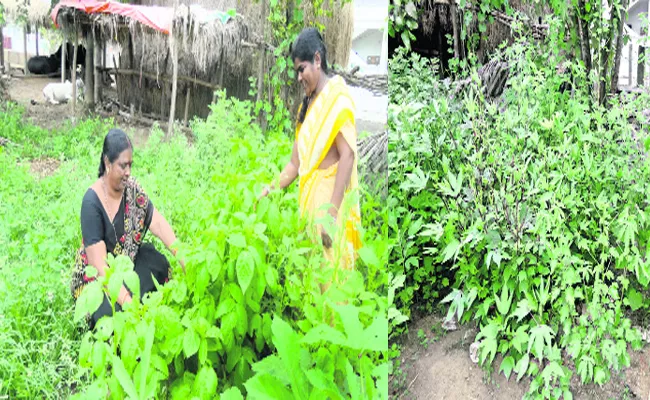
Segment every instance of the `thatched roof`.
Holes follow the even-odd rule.
[[[206,20],[206,13],[215,13],[215,11],[193,6],[180,5],[177,9],[161,7],[170,13],[173,35],[183,56],[193,58],[195,67],[204,73],[210,65],[221,62],[223,56],[232,62],[239,60],[243,42],[256,42],[257,38],[252,36],[248,24],[242,16],[226,17],[227,23],[219,18]],[[129,33],[136,45],[142,47],[142,56],[157,59],[164,56],[169,46],[168,36],[164,29],[158,29],[145,25],[140,21],[125,15],[101,13],[88,14],[73,7],[61,7],[55,19],[67,38],[74,37],[76,23],[87,33],[93,29],[100,40],[108,39],[120,42],[125,42]]]
[[[420,5],[421,13],[419,19],[419,25],[422,32],[425,36],[430,37],[437,31],[452,32],[451,5],[453,1],[460,9],[459,0],[423,0]],[[511,28],[502,21],[497,20],[487,24],[487,31],[480,36],[487,38],[486,43],[488,51],[494,50],[504,41],[512,41],[512,35]],[[538,18],[547,14],[551,13],[548,5],[538,5],[520,0],[509,0],[508,5],[526,20],[535,24]],[[478,32],[478,22],[475,16],[469,27],[470,31]],[[472,7],[469,2],[466,7]],[[535,28],[532,34],[536,34]]]
[[[21,16],[25,16],[28,23],[33,24],[40,24],[47,21],[51,7],[51,3],[50,0],[1,0],[6,14],[11,20],[16,20]]]

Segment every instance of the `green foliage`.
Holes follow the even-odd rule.
[[[161,130],[153,130],[146,148],[135,150],[134,174],[183,242],[178,254],[186,260],[186,275],[165,249],[175,271],[173,279],[140,302],[138,296],[119,313],[101,320],[94,332],[77,333],[86,314],[94,311],[104,295],[115,301],[122,281],[137,291],[137,278],[127,257],[110,258],[106,276],[87,286],[74,308],[68,287],[74,252],[80,243],[79,220],[80,198],[96,177],[96,155],[110,122],[86,120],[70,130],[49,132],[25,124],[20,109],[8,104],[0,134],[12,142],[0,155],[0,241],[9,244],[0,249],[0,287],[7,295],[0,304],[1,349],[0,394],[16,397],[67,397],[76,385],[74,398],[116,398],[211,398],[268,397],[274,389],[281,398],[305,398],[326,393],[343,398],[386,398],[388,381],[387,346],[387,244],[386,210],[369,192],[361,192],[364,223],[362,255],[354,272],[336,271],[339,283],[322,295],[320,285],[333,279],[333,271],[324,267],[321,248],[312,244],[298,215],[296,189],[261,200],[256,209],[252,208],[263,183],[275,178],[291,151],[291,142],[280,132],[264,134],[254,122],[252,103],[229,99],[221,92],[209,118],[194,125],[196,139],[190,147],[184,137],[176,136],[164,143]],[[60,173],[38,181],[30,175],[22,160],[49,155],[61,159]],[[158,240],[148,235],[159,249],[164,248]],[[296,362],[308,369],[295,368]]]
[[[394,37],[399,34],[406,49],[411,50],[411,42],[415,40],[415,35],[411,32],[418,28],[418,15],[419,13],[417,7],[421,1],[418,0],[391,0],[389,7],[388,32],[391,37]]]
[[[479,325],[480,363],[490,366],[498,353],[504,358],[498,369],[507,377],[530,378],[529,398],[570,398],[569,385],[573,373],[584,383],[606,383],[612,373],[629,365],[628,347],[639,348],[640,336],[628,317],[630,309],[647,307],[650,272],[647,256],[650,227],[648,198],[650,165],[640,147],[646,136],[634,138],[628,120],[649,104],[647,96],[606,108],[590,108],[589,94],[577,90],[574,96],[558,91],[566,78],[555,74],[555,65],[561,60],[552,46],[552,37],[546,46],[535,47],[518,42],[508,48],[503,56],[512,66],[510,85],[500,101],[487,102],[476,85],[452,102],[446,86],[432,79],[428,62],[401,51],[391,63],[391,83],[389,116],[390,206],[395,211],[388,225],[397,241],[390,254],[390,273],[405,276],[405,285],[395,293],[399,309],[406,314],[419,308],[429,312],[439,300],[449,305],[448,319],[455,315],[463,323],[474,319]],[[575,77],[584,77],[584,67],[570,64]]]
[[[3,295],[0,301],[0,371],[0,396],[6,395],[10,398],[65,398],[75,386],[81,373],[76,362],[79,344],[69,290],[69,269],[73,261],[73,252],[80,242],[78,219],[80,200],[96,170],[99,160],[89,156],[89,148],[99,148],[99,135],[108,129],[110,123],[91,120],[50,132],[30,126],[24,122],[22,110],[11,104],[2,104],[0,111],[0,137],[9,138],[10,144],[0,148],[0,268],[0,291]],[[63,162],[57,174],[38,181],[30,174],[28,157],[45,157],[52,157]]]
[[[270,0],[266,7],[270,7],[268,19],[271,34],[269,39],[275,48],[272,54],[272,62],[268,71],[264,76],[264,84],[270,88],[271,97],[262,96],[255,106],[255,114],[262,113],[266,119],[270,131],[278,131],[291,132],[293,117],[291,113],[293,103],[287,95],[287,90],[298,80],[293,68],[294,62],[290,56],[290,46],[305,27],[311,26],[317,28],[323,36],[325,32],[325,26],[317,21],[321,18],[333,16],[331,10],[335,7],[343,6],[352,0],[318,0],[305,3],[301,0]],[[255,79],[251,77],[251,95],[258,91]],[[327,4],[328,8],[323,7]]]

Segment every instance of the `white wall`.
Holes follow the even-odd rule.
[[[368,56],[375,56],[380,57],[382,50],[383,32],[375,29],[367,31],[355,40],[353,40],[352,49],[368,64]]]
[[[628,18],[625,24],[631,24],[633,29],[637,34],[641,34],[641,28],[643,24],[642,14],[648,15],[648,0],[641,0],[637,2],[634,2],[628,10]]]
[[[2,29],[4,37],[11,37],[12,47],[11,51],[16,52],[23,53],[23,29],[21,26],[9,24]],[[48,41],[39,35],[38,42],[39,55],[47,55],[51,54],[51,51],[56,51],[57,49],[51,49]],[[36,55],[36,38],[37,32],[32,33],[27,35],[27,53],[31,55]]]
[[[366,72],[376,74],[387,74],[387,35],[384,35],[382,31],[386,29],[388,13],[388,0],[354,0],[354,26],[352,50],[357,52],[362,59],[366,61],[368,55],[374,55],[382,57],[379,66],[370,66],[366,68]],[[377,35],[378,39],[376,44],[372,38],[367,39],[361,36],[366,36],[368,30],[380,31]]]

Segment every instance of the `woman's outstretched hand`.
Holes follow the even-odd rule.
[[[254,204],[254,210],[256,210],[257,205],[262,198],[267,197],[270,193],[270,189],[268,186],[264,188],[261,193],[257,198],[256,202]]]

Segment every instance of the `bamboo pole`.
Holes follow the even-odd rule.
[[[94,50],[93,54],[94,64],[93,68],[94,72],[94,99],[96,103],[101,103],[101,94],[100,94],[102,82],[102,76],[98,67],[101,65],[101,56],[99,42],[97,39],[95,29],[93,29],[93,34]]]
[[[94,67],[95,53],[94,29],[92,36],[88,33],[86,40],[85,67],[85,92],[84,103],[87,108],[92,108],[95,103],[95,94],[96,72]]]
[[[75,21],[75,30],[74,45],[73,52],[72,75],[72,90],[73,94],[72,103],[72,111],[74,116],[76,105],[77,94],[76,75],[76,69],[78,53],[78,27]]]
[[[176,15],[177,9],[177,2],[174,7],[172,22],[170,29],[169,38],[170,48],[172,56],[173,70],[172,86],[171,101],[167,135],[168,139],[170,137],[173,131],[173,123],[175,115],[177,88],[178,66],[178,52],[175,47],[174,32],[174,19]]]
[[[27,64],[28,64],[27,42],[27,27],[26,23],[23,27],[23,39],[24,59],[24,73],[25,77],[30,75]]]
[[[61,83],[65,83],[66,69],[66,55],[67,41],[65,37],[64,37],[62,42],[61,51]]]
[[[4,73],[4,64],[5,66],[4,59],[4,42],[3,29],[3,25],[0,25],[0,71]]]

